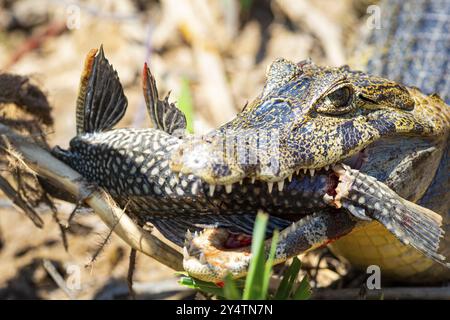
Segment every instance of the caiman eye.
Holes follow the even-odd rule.
[[[336,90],[328,95],[327,94],[326,100],[337,108],[341,108],[345,107],[351,103],[351,99],[352,95],[351,89],[348,87],[343,87],[341,88]]]
[[[342,87],[337,89],[325,96],[320,105],[319,105],[317,111],[330,114],[342,114],[350,111],[353,107],[353,91],[351,87],[347,86]]]

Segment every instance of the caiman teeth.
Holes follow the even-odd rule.
[[[204,253],[200,253],[199,258],[200,263],[205,264],[207,262],[206,259],[205,255]]]
[[[340,175],[346,172],[345,171],[345,170],[343,166],[345,165],[341,164],[337,164],[339,163],[332,165],[332,170],[339,174]]]
[[[296,230],[296,226],[295,222],[291,224],[290,228],[290,232],[295,232]]]
[[[331,166],[327,165],[324,167],[326,171],[328,171],[330,167]]]
[[[326,193],[323,197],[323,200],[326,202],[324,203],[331,204],[332,204],[334,199],[334,198]]]
[[[273,182],[267,182],[268,186],[268,189],[269,193],[272,193],[273,186]]]
[[[225,185],[226,194],[227,193],[231,193],[232,191],[232,184],[227,184],[229,185]]]
[[[189,254],[188,250],[186,246],[184,246],[183,249],[183,255],[184,259],[188,259],[190,257]]]
[[[254,184],[256,179],[257,178],[253,176],[252,178],[251,176],[251,183]]]
[[[292,180],[292,176],[294,175],[290,174],[288,177],[288,181],[291,182]]]
[[[215,185],[214,184],[210,184],[209,187],[209,195],[211,198],[214,194],[215,189]]]
[[[283,190],[284,184],[284,180],[280,181],[277,182],[278,186],[278,190],[281,192]]]
[[[315,171],[315,169],[309,169],[309,174],[310,172],[311,177],[314,177]]]
[[[303,168],[303,174],[306,174],[307,170],[307,168]]]
[[[190,230],[188,229],[185,236],[185,240],[189,242],[191,241],[193,237],[192,238],[192,234]]]

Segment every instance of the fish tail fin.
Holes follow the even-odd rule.
[[[398,203],[391,207],[389,216],[381,213],[374,214],[374,218],[383,223],[385,227],[397,237],[402,243],[412,246],[434,260],[449,267],[450,265],[445,262],[446,257],[438,253],[441,239],[444,234],[442,227],[442,217],[438,214],[424,207],[422,207],[414,203],[398,197]]]
[[[344,165],[344,169],[339,169],[338,173],[340,182],[336,190],[338,194],[334,200],[336,201],[359,219],[368,220],[374,219],[379,222],[405,245],[409,245],[415,248],[431,259],[444,265],[450,267],[449,263],[445,261],[446,257],[439,253],[439,246],[444,234],[442,227],[442,217],[431,210],[404,199],[386,185],[372,177]]]

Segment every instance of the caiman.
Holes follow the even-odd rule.
[[[282,230],[275,257],[276,263],[346,236],[334,244],[335,250],[357,265],[378,264],[385,275],[401,277],[417,276],[428,281],[450,279],[449,265],[445,263],[450,251],[449,232],[441,239],[443,231],[449,231],[448,137],[450,126],[450,108],[439,96],[392,80],[344,67],[321,67],[308,60],[295,63],[279,58],[268,68],[266,84],[261,94],[231,121],[203,136],[190,136],[185,133],[186,121],[184,115],[167,98],[160,100],[154,79],[146,65],[143,74],[143,91],[154,129],[112,129],[126,112],[127,102],[117,74],[107,60],[102,49],[88,53],[81,79],[76,113],[77,135],[71,140],[69,149],[54,148],[53,154],[76,170],[92,183],[107,190],[118,204],[141,225],[153,224],[170,240],[184,248],[184,267],[194,276],[211,281],[219,281],[229,272],[236,277],[245,275],[250,257],[249,241],[256,212],[262,210],[270,214],[267,237],[276,229]],[[431,75],[441,87],[446,80],[444,72],[440,70],[441,76]],[[441,8],[450,12],[447,1]],[[407,6],[398,4],[401,12]]]

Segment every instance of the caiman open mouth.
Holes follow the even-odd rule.
[[[207,228],[200,232],[187,233],[185,239],[185,245],[183,249],[185,269],[197,277],[209,281],[216,281],[226,275],[222,272],[230,272],[236,277],[244,275],[251,255],[251,247],[252,235],[232,232],[225,228]],[[326,224],[321,222],[312,210],[311,212],[296,216],[297,218],[291,225],[280,232],[280,241],[293,241],[288,239],[297,233],[296,238],[304,252],[326,245],[351,231],[352,227],[344,224],[341,230],[339,224],[333,227],[332,237],[329,236]],[[325,168],[320,168],[309,175],[327,176],[324,201],[330,205],[327,214],[332,215],[339,215],[338,206],[334,202],[344,190],[340,178],[343,168],[340,164]],[[364,152],[360,152],[344,162],[360,168],[366,156]],[[276,256],[276,263],[283,262],[287,257]],[[271,240],[270,236],[266,241],[266,246],[270,246]]]
[[[207,245],[214,245],[219,250],[230,250],[241,249],[250,245],[252,240],[252,236],[244,233],[238,233],[229,231],[225,228],[216,229],[212,228],[199,233],[188,234],[187,238],[192,240],[200,246],[198,247],[204,247],[208,238]],[[336,208],[340,208],[339,200],[342,195],[347,193],[350,186],[349,181],[345,180],[342,165],[334,165],[330,168],[319,169],[314,173],[318,176],[323,175],[327,177],[326,184],[326,192],[323,196],[325,202]],[[345,163],[351,163],[360,168],[364,160],[365,156],[365,152],[361,152],[351,158]],[[300,215],[296,215],[297,219],[293,222],[295,223],[309,216],[312,212]],[[292,230],[292,226],[282,230],[287,231]],[[279,191],[283,191],[282,187]]]

